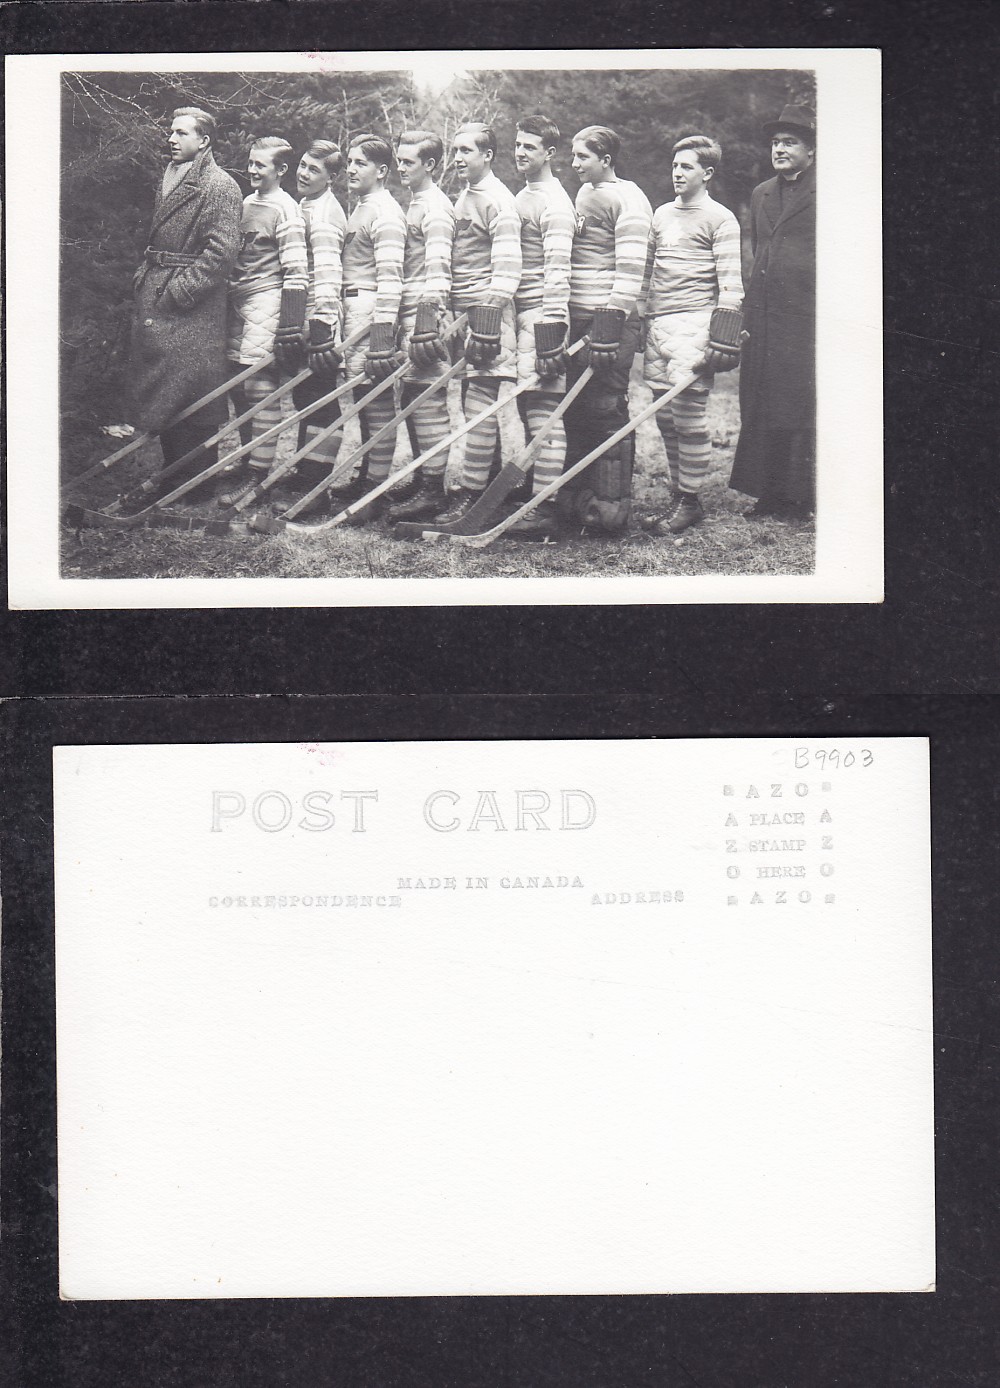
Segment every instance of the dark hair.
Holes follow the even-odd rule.
[[[470,134],[474,135],[477,148],[482,152],[491,152],[495,158],[497,151],[497,142],[495,133],[492,127],[482,122],[467,122],[459,127],[455,132],[456,136],[462,134]]]
[[[548,117],[539,113],[523,116],[516,121],[516,130],[537,136],[542,142],[543,147],[547,149],[558,144],[560,137],[560,131],[557,125]]]
[[[710,167],[717,170],[721,164],[722,152],[720,144],[712,138],[701,134],[696,134],[684,138],[676,142],[673,147],[673,154],[689,148],[696,156],[702,168],[706,169]]]
[[[444,150],[442,138],[435,133],[425,130],[416,129],[404,131],[397,139],[396,144],[397,151],[401,145],[415,146],[418,158],[425,163],[429,159],[433,159],[436,166],[440,166],[444,155]]]
[[[175,108],[170,119],[174,120],[180,117],[188,117],[194,120],[195,130],[200,137],[208,137],[210,144],[213,140],[216,130],[216,120],[211,114],[200,108],[191,106]]]
[[[263,149],[268,151],[275,169],[283,162],[288,168],[294,156],[293,148],[285,138],[276,136],[265,136],[254,139],[249,147],[251,152],[255,149]]]
[[[334,142],[323,139],[317,139],[312,141],[303,154],[307,156],[321,162],[329,178],[335,177],[342,170],[344,163],[344,158],[341,150]]]
[[[574,137],[574,141],[580,141],[593,153],[601,158],[610,157],[611,167],[614,168],[621,149],[621,140],[615,131],[608,127],[597,125],[591,125],[580,130]]]
[[[351,137],[349,144],[349,151],[359,147],[363,150],[365,157],[376,165],[385,165],[391,168],[393,160],[391,147],[386,139],[372,132],[364,132]]]

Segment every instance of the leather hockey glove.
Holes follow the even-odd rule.
[[[596,373],[606,372],[612,369],[617,359],[626,318],[623,310],[606,308],[595,311],[591,328],[586,337],[589,364]]]
[[[279,367],[289,371],[295,370],[301,360],[303,344],[303,330],[307,301],[307,292],[305,288],[282,288],[279,321],[274,340],[274,355]]]
[[[468,310],[469,331],[466,341],[465,358],[475,366],[485,366],[499,355],[501,343],[502,310],[499,306],[487,305],[474,305]]]
[[[331,381],[335,379],[342,360],[341,354],[336,348],[336,336],[334,327],[321,320],[313,319],[309,321],[308,346],[308,364],[313,373],[321,379]]]
[[[535,352],[535,371],[542,380],[554,379],[564,374],[568,358],[566,352],[568,329],[564,322],[542,320],[534,323]]]
[[[739,365],[741,344],[743,335],[743,313],[739,310],[715,307],[711,315],[708,346],[705,355],[705,367],[714,372],[728,371]]]
[[[396,326],[391,323],[380,322],[372,324],[369,331],[368,348],[364,367],[365,373],[373,382],[384,381],[401,363],[396,341]]]
[[[417,306],[414,330],[409,341],[408,354],[412,363],[419,368],[426,369],[433,368],[437,363],[446,361],[448,357],[447,349],[439,334],[439,310],[435,303],[422,303]]]

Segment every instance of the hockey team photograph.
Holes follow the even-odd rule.
[[[436,87],[413,72],[65,71],[61,80],[59,347],[60,574],[74,578],[428,578],[810,574],[816,566],[816,225],[817,99],[814,73],[799,69],[469,70]]]

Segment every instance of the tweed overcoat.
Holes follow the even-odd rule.
[[[744,304],[745,324],[749,337],[742,352],[740,372],[741,433],[730,485],[751,495],[761,495],[767,465],[767,435],[773,431],[804,432],[811,435],[815,428],[816,390],[815,377],[816,251],[815,167],[811,166],[801,174],[801,185],[782,211],[778,177],[770,179],[754,188],[751,203],[751,242],[754,259]]]
[[[130,367],[132,421],[140,427],[159,432],[175,413],[221,384],[226,377],[225,340],[228,276],[239,252],[243,196],[235,180],[216,165],[209,147],[196,156],[189,171],[165,198],[157,191],[148,245],[151,250],[194,256],[192,263],[179,268],[162,268],[144,261],[136,272]],[[221,420],[225,402],[219,402],[218,415]]]

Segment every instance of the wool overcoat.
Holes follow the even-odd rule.
[[[149,249],[193,258],[188,265],[162,267],[145,260],[136,273],[131,347],[130,380],[133,423],[158,433],[178,411],[218,386],[226,378],[225,339],[228,277],[239,251],[243,196],[235,180],[216,165],[209,147],[196,156],[188,172],[165,198],[158,188],[149,237]],[[224,402],[219,402],[218,415],[221,420]]]
[[[756,497],[781,487],[781,480],[771,476],[767,437],[777,431],[814,437],[816,402],[815,364],[816,226],[814,165],[803,171],[794,193],[783,204],[777,176],[755,187],[751,202],[751,243],[754,259],[744,304],[745,324],[749,336],[742,353],[740,371],[741,432],[730,486]],[[788,476],[784,494],[795,497],[806,481]],[[794,447],[787,467],[800,468]],[[811,455],[811,444],[801,451]]]

